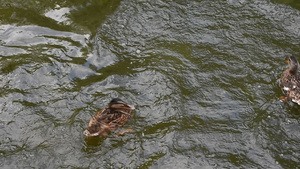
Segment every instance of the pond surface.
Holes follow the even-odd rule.
[[[299,168],[300,160],[300,106],[290,102],[281,102],[279,97],[283,95],[278,85],[278,78],[287,65],[284,61],[285,56],[295,55],[300,60],[300,3],[295,0],[221,0],[165,1],[127,0],[50,1],[42,0],[34,1],[0,0],[0,109],[0,168],[208,168]],[[120,131],[130,127],[133,131],[122,136],[116,136],[116,132],[104,138],[87,141],[83,134],[90,118],[107,105],[110,100],[117,97],[136,107],[132,117]]]

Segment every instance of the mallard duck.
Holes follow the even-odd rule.
[[[299,64],[296,58],[297,57],[291,56],[285,60],[288,62],[289,66],[289,68],[282,73],[279,84],[282,90],[286,97],[286,100],[291,100],[299,105],[300,105],[300,76],[298,72]]]
[[[89,121],[88,128],[84,131],[84,135],[88,136],[86,137],[95,136],[99,137],[106,136],[109,132],[113,131],[122,126],[127,122],[131,115],[131,111],[135,109],[134,106],[129,105],[120,99],[119,98],[115,98],[110,101],[110,102],[106,108],[101,111],[100,111]]]

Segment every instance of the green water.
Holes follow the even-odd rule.
[[[299,106],[290,102],[281,102],[279,98],[283,94],[277,84],[281,72],[286,69],[285,56],[293,55],[300,59],[300,3],[295,0],[237,0],[147,1],[143,0],[135,1],[98,0],[78,1],[8,1],[0,0],[0,155],[0,168],[231,168],[299,168],[300,160],[300,113]],[[83,134],[89,120],[115,96],[136,107],[132,117],[120,131],[130,127],[134,130],[120,137],[113,133],[104,138],[87,141]]]

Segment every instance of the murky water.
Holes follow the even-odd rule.
[[[299,106],[289,102],[283,104],[279,98],[282,94],[278,86],[278,80],[281,73],[287,66],[283,58],[288,55],[294,55],[300,60],[300,5],[299,1],[269,0],[238,0],[158,1],[133,0],[119,1],[93,0],[78,2],[60,1],[56,2],[44,1],[12,2],[2,0],[0,4],[0,83],[1,87],[0,98],[0,164],[1,168],[245,168],[299,168],[300,160],[300,113]],[[134,115],[120,131],[132,127],[133,132],[120,137],[113,133],[107,137],[87,142],[83,134],[89,120],[114,97],[118,97],[135,106]]]

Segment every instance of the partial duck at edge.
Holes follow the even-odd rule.
[[[289,68],[285,70],[282,74],[279,83],[280,88],[281,86],[282,91],[285,95],[286,96],[286,100],[290,100],[300,105],[300,75],[298,71],[299,67],[299,64],[296,58],[297,57],[291,56],[285,60],[288,62],[289,66]]]

